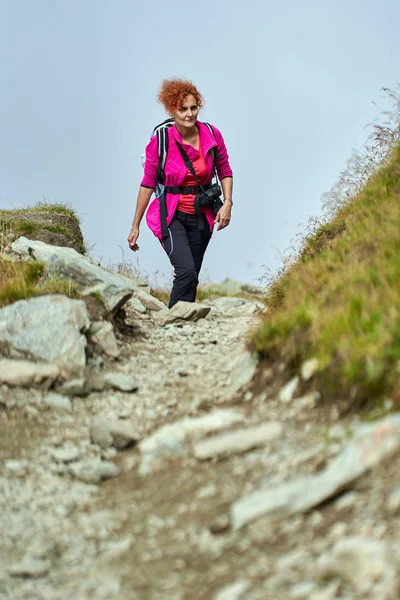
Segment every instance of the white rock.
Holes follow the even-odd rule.
[[[88,459],[84,461],[74,463],[69,466],[69,471],[72,476],[86,483],[97,483],[103,479],[113,478],[120,474],[120,468],[115,464],[109,461],[102,461],[99,459]]]
[[[400,486],[397,486],[391,490],[387,498],[386,505],[387,510],[391,513],[394,514],[400,512]]]
[[[203,305],[199,303],[179,301],[167,312],[161,314],[158,322],[163,326],[173,323],[183,321],[196,321],[206,316],[211,311],[211,307]]]
[[[17,386],[36,387],[47,389],[56,381],[60,374],[60,370],[55,364],[41,363],[36,363],[25,360],[5,359],[0,359],[0,383]]]
[[[315,590],[316,586],[313,582],[309,581],[305,581],[298,583],[291,588],[290,593],[290,598],[294,600],[309,600],[311,593]]]
[[[345,488],[372,467],[393,455],[400,449],[400,414],[396,413],[371,425],[360,426],[356,432],[354,440],[345,448],[343,452],[331,461],[325,470],[312,476],[296,478],[283,484],[256,491],[234,502],[231,509],[232,524],[235,528],[239,528],[251,521],[262,516],[267,517],[271,520],[299,512],[307,511],[333,496]]]
[[[310,379],[317,372],[318,368],[318,361],[315,357],[305,361],[301,366],[300,372],[301,374],[302,379],[306,381]]]
[[[6,461],[5,466],[6,471],[11,474],[18,477],[23,477],[27,472],[29,463],[23,459],[19,460],[15,459],[11,459]]]
[[[68,397],[55,392],[51,392],[44,396],[42,402],[51,408],[63,411],[72,412],[72,404]]]
[[[88,380],[86,377],[80,377],[78,378],[70,379],[57,387],[57,393],[67,396],[85,396],[89,394],[91,390],[89,378]]]
[[[224,587],[216,593],[213,600],[239,600],[243,597],[243,593],[247,591],[250,586],[250,582],[242,579],[235,582]]]
[[[139,301],[145,308],[151,311],[167,311],[167,306],[162,302],[153,296],[142,289],[138,289],[134,291],[134,295],[135,299]]]
[[[253,448],[267,444],[280,438],[283,433],[283,425],[279,422],[268,422],[252,427],[238,429],[230,432],[207,438],[197,442],[194,446],[194,453],[197,458],[203,460],[218,456],[222,456],[227,454],[244,452]]]
[[[90,331],[91,341],[95,344],[109,357],[116,358],[120,355],[120,352],[114,332],[113,325],[108,321],[93,322]]]
[[[258,360],[255,355],[247,351],[243,351],[232,363],[228,382],[229,388],[229,395],[232,395],[244,388],[250,383],[256,371],[258,363]]]
[[[113,372],[111,373],[106,373],[104,376],[104,380],[106,384],[110,387],[121,391],[130,392],[136,391],[139,388],[132,376],[128,375],[118,372]]]
[[[103,448],[109,448],[111,445],[120,450],[139,440],[139,435],[133,424],[124,420],[119,420],[99,415],[90,423],[90,435],[93,442],[100,445]]]
[[[63,276],[69,279],[73,278],[74,282],[81,290],[83,294],[88,295],[95,292],[100,294],[109,312],[114,314],[131,296],[133,291],[137,290],[138,286],[133,279],[112,272],[96,264],[88,258],[80,254],[72,248],[60,247],[49,245],[39,241],[29,240],[23,236],[10,245],[14,252],[20,256],[27,259],[32,256],[37,260],[44,263],[46,274],[52,276]]]
[[[68,463],[76,461],[80,458],[81,454],[80,450],[75,446],[68,446],[64,447],[58,448],[53,449],[51,453],[54,459],[58,462]]]
[[[145,314],[147,312],[147,308],[142,304],[138,298],[132,297],[127,302],[125,306],[126,309],[130,308],[135,311],[141,314]]]
[[[305,409],[310,408],[314,408],[317,404],[321,397],[321,395],[319,391],[315,390],[316,391],[312,391],[305,395],[301,397],[294,399],[294,402],[298,405]]]
[[[283,402],[287,403],[291,401],[292,400],[297,387],[299,382],[299,378],[300,377],[296,376],[293,378],[280,390],[279,395],[279,399]]]
[[[80,300],[73,300],[61,295],[46,295],[22,300],[0,309],[0,354],[5,352],[12,358],[27,358],[50,363],[57,366],[67,374],[83,368],[86,363],[86,337],[81,333],[89,328],[90,322],[85,303]]]
[[[342,539],[337,542],[331,551],[321,556],[318,560],[317,565],[320,577],[326,577],[337,576],[351,584],[356,592],[373,592],[374,585],[380,582],[384,584],[380,587],[382,600],[396,600],[396,594],[398,581],[396,566],[393,559],[393,552],[387,542],[355,536]]]
[[[21,563],[16,563],[10,566],[8,569],[10,576],[17,577],[29,577],[36,578],[44,576],[49,571],[50,567],[50,562],[47,560],[42,560],[38,558],[30,557],[25,557]]]
[[[139,474],[144,475],[150,473],[154,468],[159,459],[174,456],[182,456],[186,454],[186,450],[184,446],[185,440],[196,440],[208,434],[225,429],[244,420],[243,414],[239,411],[231,409],[217,409],[212,412],[202,417],[190,418],[185,418],[174,423],[163,426],[152,435],[140,443],[140,448],[142,459],[139,469]]]

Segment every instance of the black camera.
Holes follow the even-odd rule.
[[[215,183],[206,190],[198,194],[195,199],[195,205],[198,201],[199,206],[210,206],[215,217],[223,204],[220,198],[222,191],[220,186]]]

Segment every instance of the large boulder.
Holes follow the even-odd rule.
[[[11,247],[14,253],[25,259],[33,258],[45,264],[45,275],[49,277],[59,277],[72,280],[79,288],[84,296],[96,293],[100,295],[109,313],[113,314],[131,297],[133,292],[138,289],[138,285],[130,278],[116,274],[100,266],[90,259],[81,255],[72,248],[58,247],[49,245],[39,241],[30,240],[25,237],[21,237],[12,243]]]
[[[26,359],[39,362],[48,362],[60,368],[62,374],[66,375],[82,370],[86,363],[86,337],[81,333],[89,329],[90,321],[84,301],[70,299],[62,295],[46,295],[26,300],[22,300],[0,309],[0,356],[21,359]]]

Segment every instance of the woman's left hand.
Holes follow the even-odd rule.
[[[225,201],[223,205],[218,212],[214,223],[218,223],[217,230],[218,231],[228,226],[230,222],[231,218],[231,211],[232,205],[228,199],[227,201]]]

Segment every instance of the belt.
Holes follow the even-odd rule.
[[[165,191],[172,194],[195,195],[200,194],[201,190],[200,186],[196,185],[198,186],[165,186]],[[211,183],[203,185],[203,189],[208,190],[211,185]]]

